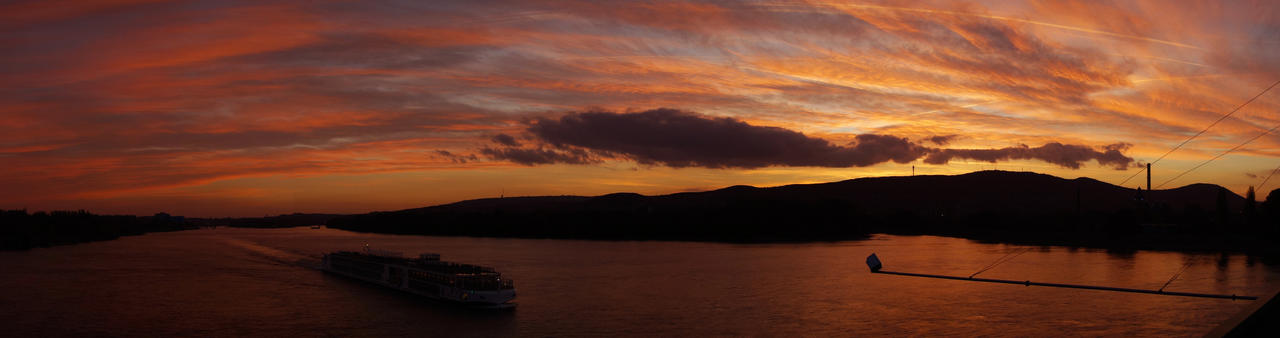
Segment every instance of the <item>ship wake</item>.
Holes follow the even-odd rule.
[[[290,252],[266,246],[250,241],[239,239],[225,238],[221,240],[228,245],[247,250],[251,255],[259,257],[281,265],[295,266],[313,269],[320,269],[321,264],[319,255],[309,255],[298,253]]]

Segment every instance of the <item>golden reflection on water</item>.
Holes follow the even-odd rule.
[[[1276,263],[1240,255],[1135,252],[990,244],[946,237],[877,235],[868,240],[828,243],[754,245],[682,242],[627,242],[376,235],[306,227],[287,229],[221,229],[152,234],[113,241],[0,254],[7,267],[0,284],[0,318],[11,318],[12,334],[57,335],[299,335],[378,336],[429,335],[615,336],[732,335],[807,336],[892,335],[1138,336],[1201,335],[1250,302],[953,281],[869,273],[862,259],[874,252],[884,261],[886,270],[967,276],[1011,253],[1028,251],[979,275],[991,278],[1157,289],[1188,262],[1192,263],[1166,291],[1264,295],[1280,277]],[[520,308],[508,313],[477,313],[424,302],[310,269],[323,251],[359,249],[363,244],[404,253],[437,252],[446,260],[492,266],[515,280]]]

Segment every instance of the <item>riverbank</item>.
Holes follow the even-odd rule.
[[[1274,244],[1280,236],[1280,201],[1253,202],[1215,185],[1195,184],[1173,189],[1140,192],[1087,178],[1068,179],[1027,172],[988,171],[950,176],[877,177],[818,184],[806,184],[764,188],[737,186],[711,191],[652,196],[624,193],[595,196],[552,196],[478,199],[422,208],[334,217],[327,222],[328,227],[361,232],[420,235],[617,240],[662,240],[746,243],[775,242],[837,241],[863,238],[874,233],[947,236],[1015,244],[1076,246],[1123,250],[1216,251],[1276,255]]]
[[[126,236],[134,236],[152,232],[164,232],[197,229],[182,217],[162,213],[151,216],[113,215],[96,215],[83,210],[75,211],[58,211],[30,213],[26,210],[0,210],[0,250],[26,250],[34,248],[113,240]]]

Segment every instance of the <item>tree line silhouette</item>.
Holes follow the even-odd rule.
[[[0,210],[0,250],[24,250],[33,248],[117,239],[122,236],[140,235],[144,233],[183,230],[194,228],[183,218],[162,213],[151,216],[115,215],[96,215],[83,210],[73,211],[39,211],[33,213],[23,210]]]

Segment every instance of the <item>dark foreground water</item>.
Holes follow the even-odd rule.
[[[830,243],[752,245],[672,242],[621,242],[432,237],[361,234],[329,229],[222,229],[150,234],[113,241],[0,254],[0,319],[6,336],[684,336],[848,336],[852,335],[1181,336],[1201,334],[1248,305],[1249,301],[1217,300],[941,280],[870,274],[862,260],[874,251],[885,261],[886,269],[967,276],[1003,256],[1027,248],[940,237],[876,236],[870,240]],[[1155,252],[1124,253],[1056,247],[1037,247],[981,275],[987,277],[1156,289],[1188,262],[1194,262],[1167,291],[1262,295],[1280,282],[1280,268],[1244,256]],[[323,251],[361,248],[364,244],[407,253],[438,252],[447,260],[492,266],[517,281],[519,308],[508,312],[461,310],[325,274],[312,268]]]

